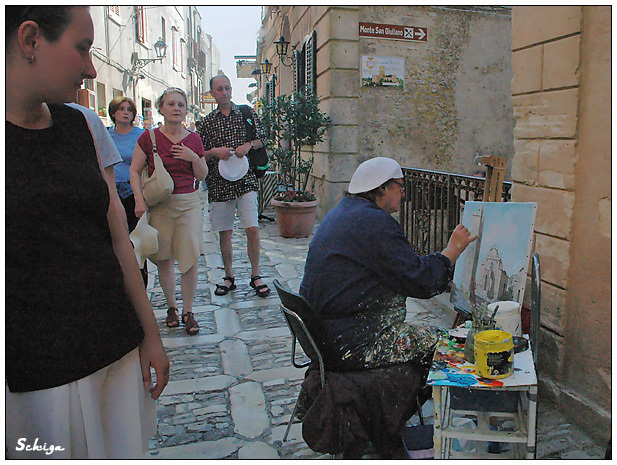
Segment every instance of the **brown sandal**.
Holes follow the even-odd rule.
[[[174,328],[179,326],[180,323],[178,315],[178,309],[174,307],[170,307],[167,312],[167,316],[165,320],[166,325],[170,328]]]
[[[189,335],[193,335],[199,332],[199,325],[194,318],[193,312],[187,312],[182,314],[182,321],[186,326],[185,330]]]

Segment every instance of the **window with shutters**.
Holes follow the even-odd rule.
[[[316,32],[314,32],[306,38],[300,50],[294,51],[294,91],[304,93],[307,95],[316,94]]]
[[[266,99],[266,103],[269,104],[275,101],[275,75],[273,75],[270,80],[265,83],[265,92],[264,94]]]
[[[173,66],[174,70],[179,70],[180,49],[179,32],[176,27],[172,27],[172,50]]]
[[[185,74],[185,56],[186,42],[183,38],[181,39],[180,40],[180,69],[181,73]]]
[[[147,39],[146,34],[146,16],[145,7],[141,6],[135,6],[136,18],[136,38],[140,43],[145,44]]]
[[[121,21],[120,14],[120,6],[108,6],[108,12],[109,18],[113,20],[117,23],[120,24],[120,19]]]
[[[275,75],[274,75],[271,77],[269,90],[269,97],[268,95],[269,102],[273,102],[275,99]]]

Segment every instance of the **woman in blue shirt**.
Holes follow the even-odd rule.
[[[122,203],[125,209],[129,231],[130,233],[136,226],[138,219],[135,215],[135,205],[133,193],[129,179],[129,171],[132,160],[134,150],[137,140],[144,130],[134,126],[136,114],[136,105],[130,98],[123,96],[118,96],[113,99],[109,106],[109,114],[114,124],[114,126],[108,128],[116,147],[122,158],[122,162],[114,165],[116,187]],[[146,286],[148,281],[147,268],[147,260],[141,272]]]

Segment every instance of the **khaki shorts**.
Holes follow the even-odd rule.
[[[239,228],[244,229],[252,227],[258,227],[258,197],[256,191],[251,191],[234,200],[223,202],[211,202],[209,208],[209,212],[212,229],[212,231],[216,232],[232,230],[234,222],[236,207],[240,218]]]

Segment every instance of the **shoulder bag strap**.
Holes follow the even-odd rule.
[[[239,107],[241,111],[246,131],[247,142],[249,142],[256,139],[255,134],[255,130],[254,123],[250,125],[248,121],[251,115],[250,108],[246,105],[240,105]]]
[[[156,158],[159,157],[156,143],[154,131],[153,129],[148,129],[149,134],[152,142],[153,150],[152,148],[154,169],[155,171],[156,169],[157,162]],[[150,178],[148,165],[146,160],[146,165],[142,172],[142,185]]]
[[[158,156],[158,152],[155,137],[154,130],[152,129],[148,129],[152,143],[153,149],[153,154],[157,154]]]

